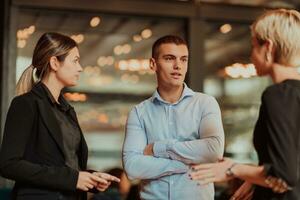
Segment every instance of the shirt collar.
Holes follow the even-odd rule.
[[[182,101],[185,97],[193,96],[196,93],[185,84],[187,83],[184,83],[184,88],[181,96],[177,102],[172,104],[177,104]],[[156,90],[152,96],[152,101],[153,103],[156,99],[157,100],[166,104],[170,104],[171,103],[164,101],[166,100],[163,100],[158,91],[158,89],[156,89]]]
[[[56,101],[52,94],[48,88],[45,84],[41,82],[42,87],[46,93],[48,99],[52,105],[56,105],[62,109],[66,111],[70,109],[71,107],[67,102],[63,96],[62,92],[59,96],[58,101],[57,103]]]

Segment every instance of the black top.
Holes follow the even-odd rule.
[[[21,199],[39,200],[68,199],[74,199],[74,195],[86,200],[86,193],[76,190],[76,187],[79,171],[67,166],[64,150],[64,138],[58,121],[52,111],[52,105],[41,83],[37,83],[30,92],[24,94],[16,97],[12,101],[6,119],[2,143],[0,153],[0,175],[16,181],[12,194],[12,199],[16,200]],[[80,144],[77,152],[80,169],[86,170],[88,154],[87,146],[79,125],[74,109],[70,105],[70,117],[77,125],[80,132]]]
[[[299,165],[300,155],[299,149],[300,145],[299,139],[300,129],[300,81],[294,80],[286,80],[284,82],[270,86],[264,92],[262,96],[262,103],[260,109],[259,117],[254,132],[254,145],[257,151],[260,165],[264,165],[266,170],[267,175],[270,175],[281,178],[287,182],[293,189],[283,194],[276,194],[270,189],[257,186],[254,193],[253,200],[293,200],[300,199]]]
[[[51,107],[54,114],[58,122],[62,133],[64,150],[65,160],[66,165],[74,169],[79,170],[80,170],[78,161],[78,157],[77,152],[79,148],[80,140],[81,140],[80,131],[77,124],[72,118],[70,114],[71,107],[64,98],[62,94],[59,95],[58,102],[56,102],[56,101],[46,85],[42,84],[41,84],[47,94],[49,100],[52,106]]]

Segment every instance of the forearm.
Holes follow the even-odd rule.
[[[174,160],[167,159],[161,158],[156,158],[152,156],[146,156],[139,153],[127,152],[123,154],[123,162],[124,168],[127,174],[130,179],[155,179],[164,176],[175,174],[186,173],[188,170],[188,166],[181,162]]]
[[[187,164],[203,163],[214,162],[223,156],[224,143],[221,137],[210,137],[206,138],[197,140],[181,142],[175,140],[171,140],[161,141],[154,143],[154,148],[153,152],[155,157],[159,157],[176,160],[183,162]]]
[[[205,163],[218,161],[216,159],[223,157],[224,145],[224,132],[221,117],[221,113],[218,104],[215,99],[209,98],[204,106],[205,108],[201,114],[201,118],[199,126],[198,134],[198,138],[193,140],[188,141],[184,141],[170,140],[165,142],[163,141],[156,142],[159,144],[154,144],[154,155],[157,157],[162,157],[171,159],[178,160],[187,164]]]
[[[236,164],[232,169],[233,174],[234,172],[234,176],[238,178],[254,184],[259,185],[265,187],[269,187],[266,183],[265,181],[266,179],[264,168],[264,166],[258,166],[242,164]]]

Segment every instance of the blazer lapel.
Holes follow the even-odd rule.
[[[81,145],[80,152],[79,152],[81,156],[79,156],[81,164],[80,162],[80,164],[82,169],[86,169],[87,162],[88,156],[88,148],[84,137],[77,118],[76,113],[73,107],[71,107],[70,110],[70,115],[72,119],[77,124],[79,131],[80,129],[81,139]]]
[[[44,123],[47,128],[51,134],[58,145],[58,146],[64,156],[64,150],[62,134],[58,123],[57,120],[52,111],[48,101],[46,100],[48,99],[40,99],[42,100],[38,100],[38,105],[41,116]]]
[[[32,92],[39,96],[40,98],[38,101],[38,106],[43,122],[58,145],[58,146],[61,151],[63,156],[64,156],[64,150],[63,139],[61,131],[59,125],[55,116],[51,109],[52,109],[46,94],[45,93],[44,89],[42,87],[42,83],[38,83],[33,87]],[[78,127],[80,131],[81,137],[81,144],[78,154],[80,154],[79,158],[80,164],[81,169],[86,169],[88,154],[88,148],[81,129],[79,125],[77,117],[73,107],[71,107],[70,111],[70,115]]]

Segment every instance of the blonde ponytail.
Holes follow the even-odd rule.
[[[21,95],[30,91],[32,88],[34,84],[34,80],[33,75],[34,67],[35,66],[31,65],[25,69],[17,83],[16,90],[17,95]]]

